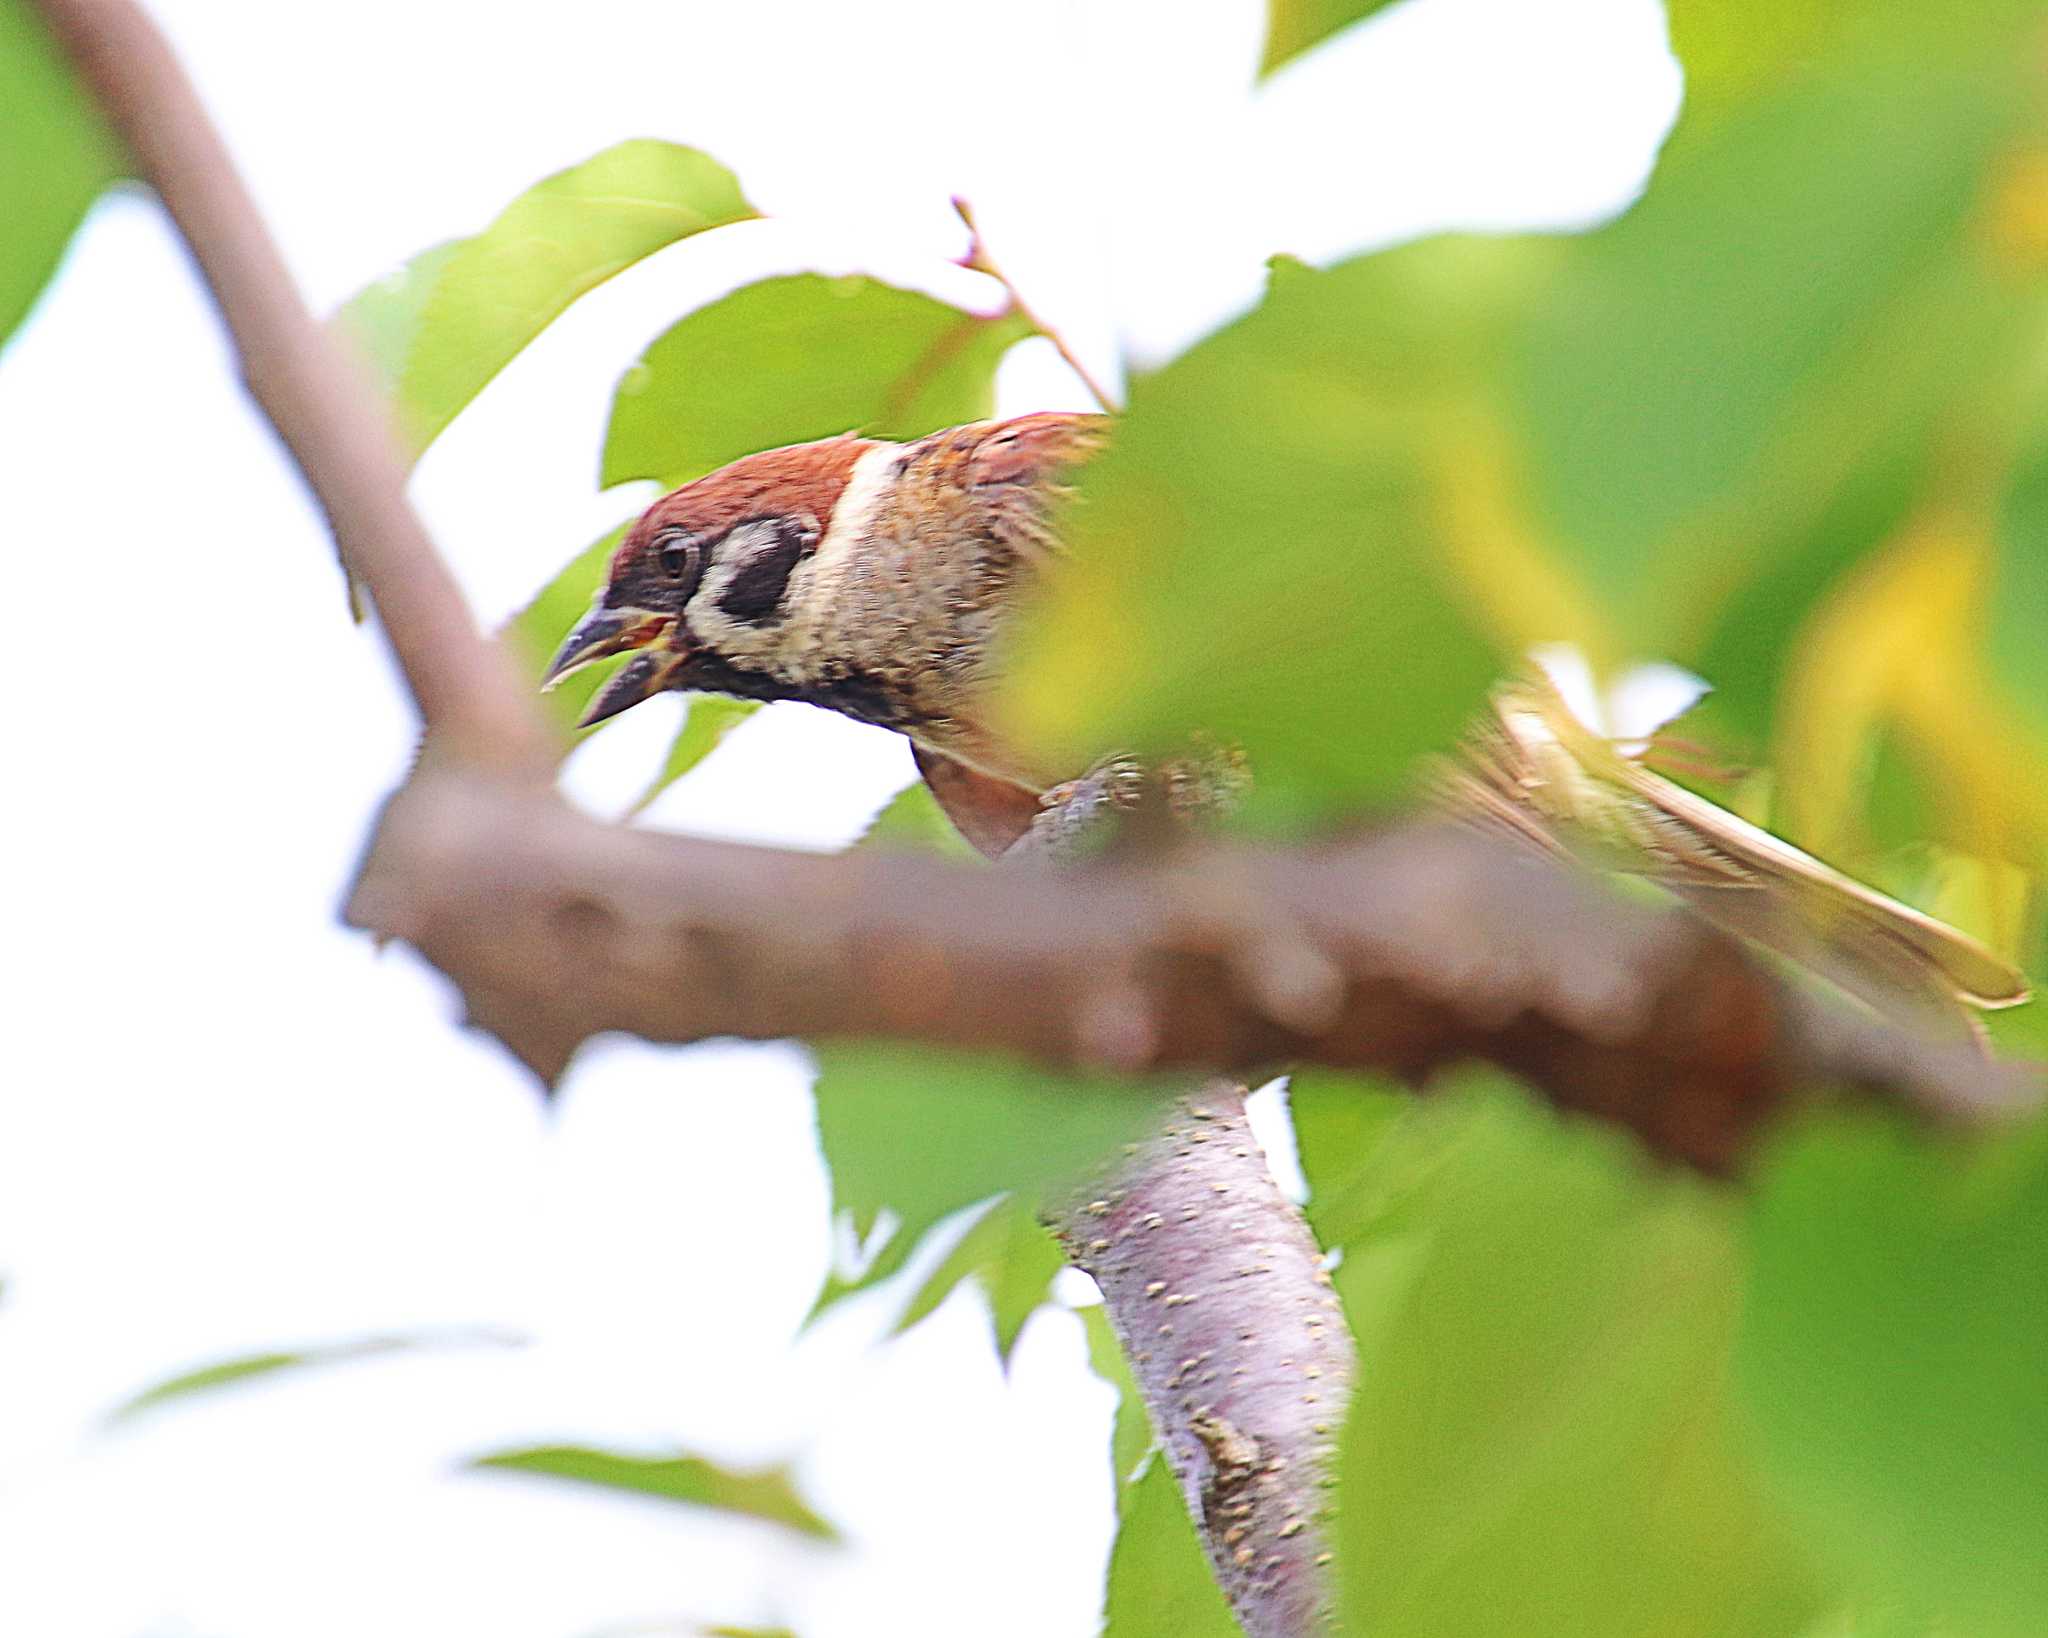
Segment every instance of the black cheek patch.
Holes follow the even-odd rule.
[[[720,594],[718,606],[725,615],[746,624],[764,624],[777,617],[793,570],[804,554],[806,543],[800,535],[779,534],[773,543],[754,551],[736,570]]]

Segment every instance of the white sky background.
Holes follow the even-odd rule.
[[[694,1620],[790,1621],[808,1637],[1090,1633],[1108,1539],[1107,1391],[1087,1374],[1077,1322],[1041,1315],[1003,1380],[972,1295],[875,1354],[873,1312],[849,1314],[792,1348],[830,1252],[802,1055],[788,1048],[602,1046],[580,1059],[552,1118],[497,1049],[453,1029],[444,987],[401,952],[379,958],[334,918],[368,819],[408,756],[412,724],[375,640],[348,625],[325,531],[235,384],[216,323],[152,205],[131,196],[98,209],[37,315],[0,362],[0,536],[12,571],[15,799],[3,899],[10,967],[0,1151],[0,1631],[49,1638],[575,1638],[608,1630],[691,1632]],[[479,226],[529,183],[628,136],[691,141],[732,164],[755,203],[790,220],[667,251],[588,299],[504,374],[423,461],[415,493],[484,617],[498,619],[642,495],[593,492],[603,413],[616,376],[682,309],[761,271],[856,267],[974,298],[947,195],[973,198],[997,257],[1089,355],[1163,358],[1252,298],[1270,251],[1324,259],[1435,227],[1581,225],[1639,188],[1678,94],[1651,0],[1413,0],[1253,91],[1262,11],[1251,1],[628,3],[481,8],[448,0],[288,6],[166,0],[152,7],[187,60],[316,307],[326,310],[421,247]],[[798,707],[774,707],[655,807],[652,824],[823,847],[843,843],[911,772],[899,741]],[[771,1532],[538,1480],[456,1473],[469,1454],[553,1439],[696,1449],[732,1460],[800,1454],[806,1494],[849,1531],[847,1551],[793,1550]],[[532,1338],[286,1377],[103,1432],[107,1407],[172,1372],[251,1350],[461,1324]],[[658,759],[675,712],[649,705],[600,738],[567,775],[578,801],[614,813]],[[1002,412],[1083,402],[1065,369],[1038,343],[1005,366]]]

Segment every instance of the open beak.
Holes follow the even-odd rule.
[[[581,727],[604,721],[668,687],[689,656],[671,645],[676,632],[675,617],[634,608],[616,609],[597,607],[572,630],[550,664],[541,684],[545,691],[570,673],[601,658],[637,650],[633,659],[602,688],[578,721]]]

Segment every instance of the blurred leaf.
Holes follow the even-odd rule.
[[[706,693],[690,694],[684,723],[675,736],[664,765],[628,810],[629,817],[645,810],[671,785],[693,769],[721,743],[728,733],[759,708],[759,702]]]
[[[2000,97],[1977,61],[1899,60],[1848,60],[1827,80],[1806,80],[1666,157],[1643,200],[1616,223],[1573,244],[1568,268],[1532,314],[1517,377],[1542,516],[1644,651],[1666,653],[1732,576],[1757,562],[1758,532],[1776,533],[1826,501],[1861,448],[1925,425],[1930,405],[1960,385],[1986,345],[1988,300],[1923,310],[1911,297],[1969,250],[1961,232],[1980,176],[2013,114],[2011,74]],[[1915,327],[1905,335],[1878,334],[1887,319],[1910,305]]]
[[[1512,1630],[1520,1638],[1730,1637],[1795,1633],[1835,1602],[1758,1499],[1727,1402],[1726,1381],[1740,1282],[1730,1200],[1697,1181],[1654,1171],[1617,1135],[1569,1123],[1509,1088],[1474,1077],[1463,1094],[1439,1093],[1392,1129],[1376,1150],[1387,1173],[1378,1222],[1351,1243],[1335,1276],[1359,1341],[1359,1387],[1341,1448],[1338,1527],[1342,1606],[1349,1631],[1419,1638]]]
[[[1131,1497],[1140,1462],[1153,1447],[1152,1427],[1147,1411],[1104,1305],[1095,1303],[1075,1310],[1086,1331],[1091,1369],[1114,1389],[1118,1397],[1113,1419],[1110,1455],[1116,1503],[1120,1512]]]
[[[741,1473],[695,1457],[653,1458],[576,1446],[549,1446],[499,1452],[472,1460],[470,1467],[528,1473],[725,1511],[782,1525],[799,1533],[824,1540],[836,1539],[836,1531],[801,1500],[787,1474],[779,1469]]]
[[[603,455],[602,484],[652,477],[671,488],[757,450],[857,431],[883,438],[908,438],[991,414],[994,370],[1004,351],[1032,330],[1014,314],[989,318],[967,313],[923,294],[857,275],[838,277],[802,274],[750,284],[676,322],[624,376],[615,397]]]
[[[1975,0],[1966,8],[1929,7],[1916,0],[1675,0],[1668,8],[1672,47],[1685,68],[1686,110],[1680,138],[1713,129],[1723,117],[1809,75],[1824,72],[1844,55],[1873,41],[1937,59],[1975,31],[1994,29],[2009,33],[2039,14],[2037,0]]]
[[[1682,47],[1703,54],[1698,91],[1641,203],[1588,235],[1431,240],[1316,272],[1281,262],[1263,305],[1137,386],[1114,448],[1084,474],[1071,525],[1079,560],[1021,649],[1020,727],[1055,763],[1080,765],[1110,744],[1158,754],[1203,725],[1246,744],[1267,811],[1309,812],[1387,796],[1416,752],[1447,740],[1482,671],[1539,639],[1576,641],[1606,670],[1639,653],[1716,656],[1713,680],[1759,726],[1807,609],[1884,537],[1869,526],[1912,505],[1931,439],[1975,404],[1983,377],[2025,355],[2041,303],[1987,252],[1985,193],[2028,130],[2028,8],[1999,4],[1935,18],[1883,0],[1816,10],[1743,0],[1681,0],[1675,21]]]
[[[1295,56],[1320,43],[1326,37],[1385,8],[1390,0],[1268,0],[1268,27],[1264,53],[1259,71],[1262,78]]]
[[[1256,779],[1251,802],[1266,813],[1298,816],[1396,792],[1418,752],[1450,743],[1499,665],[1437,534],[1432,441],[1454,416],[1443,407],[1474,344],[1466,328],[1481,304],[1453,296],[1521,276],[1515,249],[1481,241],[1441,241],[1326,272],[1280,267],[1261,306],[1153,375],[1138,378],[1109,450],[1083,470],[1066,525],[1075,552],[1019,642],[1014,729],[1054,766],[1086,767],[1112,746],[1142,755],[1175,754],[1201,729],[1245,747]]]
[[[542,676],[569,632],[590,609],[610,559],[630,523],[622,523],[579,553],[502,628],[499,639],[509,652],[518,675],[530,679],[543,710],[560,735],[564,750],[587,730],[577,728],[578,719],[619,662],[601,662],[572,673],[544,695],[538,693]]]
[[[0,238],[0,346],[22,321],[55,268],[68,241],[95,197],[124,170],[121,150],[31,6],[23,0],[0,0],[0,154],[0,218],[7,226]]]
[[[963,859],[981,858],[952,825],[922,778],[906,787],[882,809],[860,840],[860,845],[886,849],[933,852]]]
[[[2010,473],[1993,522],[1995,553],[1991,582],[1984,595],[1983,612],[1988,626],[1985,659],[1995,700],[1985,731],[2010,734],[2002,765],[2007,778],[2029,795],[2038,814],[2048,787],[2048,380],[2043,380],[2035,413],[2039,418]],[[2024,856],[2038,876],[2048,873],[2048,858],[2038,849]],[[2037,906],[2035,937],[2048,939],[2048,919]],[[2042,210],[2048,213],[2048,161],[2044,161]]]
[[[452,1329],[370,1337],[294,1350],[279,1350],[237,1357],[179,1374],[149,1387],[113,1408],[106,1416],[110,1424],[124,1421],[178,1400],[246,1383],[256,1378],[313,1367],[325,1367],[396,1354],[434,1351],[453,1347],[518,1347],[522,1338],[484,1329]]]
[[[1241,1638],[1241,1630],[1214,1578],[1186,1510],[1178,1485],[1163,1456],[1157,1454],[1139,1478],[1123,1488],[1120,1521],[1110,1561],[1103,1638]]]
[[[755,216],[730,171],[695,149],[664,142],[626,141],[533,186],[478,235],[430,249],[350,302],[337,320],[354,336],[391,396],[404,447],[415,458],[506,364],[579,296],[655,251],[700,232]]]
[[[1868,1112],[1838,1112],[1809,1121],[1772,1147],[1754,1183],[1754,1264],[1736,1363],[1742,1397],[1762,1437],[1763,1466],[1816,1544],[1864,1585],[1941,1614],[1975,1638],[2048,1632],[2048,1282],[2048,1117],[1969,1147],[1905,1129]]]
[[[1011,1196],[995,1202],[965,1233],[945,1259],[920,1286],[892,1331],[902,1333],[936,1310],[962,1279],[974,1278],[982,1288],[990,1304],[997,1353],[1006,1367],[1017,1337],[1027,1319],[1048,1299],[1050,1283],[1066,1262],[1056,1238],[1038,1221],[1034,1211]]]
[[[1795,648],[1783,686],[1778,729],[1781,767],[1799,769],[1799,779],[1782,781],[1777,818],[1787,834],[1825,856],[1841,856],[1870,817],[1875,759],[1893,728],[1914,756],[1919,785],[1931,796],[1937,838],[1969,852],[2017,860],[2043,858],[2041,838],[2048,833],[2048,802],[2036,773],[2048,777],[2048,763],[2032,770],[2024,725],[1992,688],[1979,645],[1993,561],[1984,521],[1963,510],[1935,509],[1917,520],[1843,582],[1815,611]]]
[[[873,1284],[900,1269],[920,1239],[946,1215],[1009,1190],[1034,1207],[1044,1187],[1081,1186],[1092,1167],[1143,1132],[1160,1104],[1124,1080],[1049,1072],[1015,1060],[880,1042],[838,1042],[814,1048],[820,1065],[816,1088],[821,1143],[832,1177],[835,1204],[865,1237],[885,1208],[899,1219],[894,1234],[854,1287],[829,1286],[820,1308],[846,1289]]]
[[[1412,1112],[1414,1094],[1390,1087],[1370,1077],[1317,1069],[1302,1069],[1290,1073],[1288,1096],[1300,1165],[1311,1190],[1305,1212],[1320,1244],[1326,1248],[1348,1245],[1373,1229],[1386,1207],[1389,1182],[1382,1144]]]
[[[1778,686],[1785,661],[1813,610],[1827,597],[1841,575],[1880,542],[1894,537],[1904,526],[1927,478],[1925,459],[1870,462],[1853,474],[1807,529],[1785,531],[1755,573],[1732,592],[1690,663],[1704,678],[1723,679],[1702,709],[1741,736],[1746,757],[1760,759],[1778,725]],[[1682,733],[1694,733],[1692,717]]]

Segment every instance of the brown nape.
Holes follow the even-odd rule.
[[[1028,414],[993,424],[975,445],[971,459],[970,481],[978,486],[1037,481],[1049,470],[1071,465],[1098,451],[1107,441],[1111,425],[1110,417],[1095,414],[1047,411]]]
[[[641,554],[658,530],[679,525],[700,539],[715,539],[739,523],[762,516],[808,512],[822,522],[828,522],[856,461],[878,443],[848,435],[749,455],[677,489],[653,503],[628,532],[612,563],[613,577]]]

